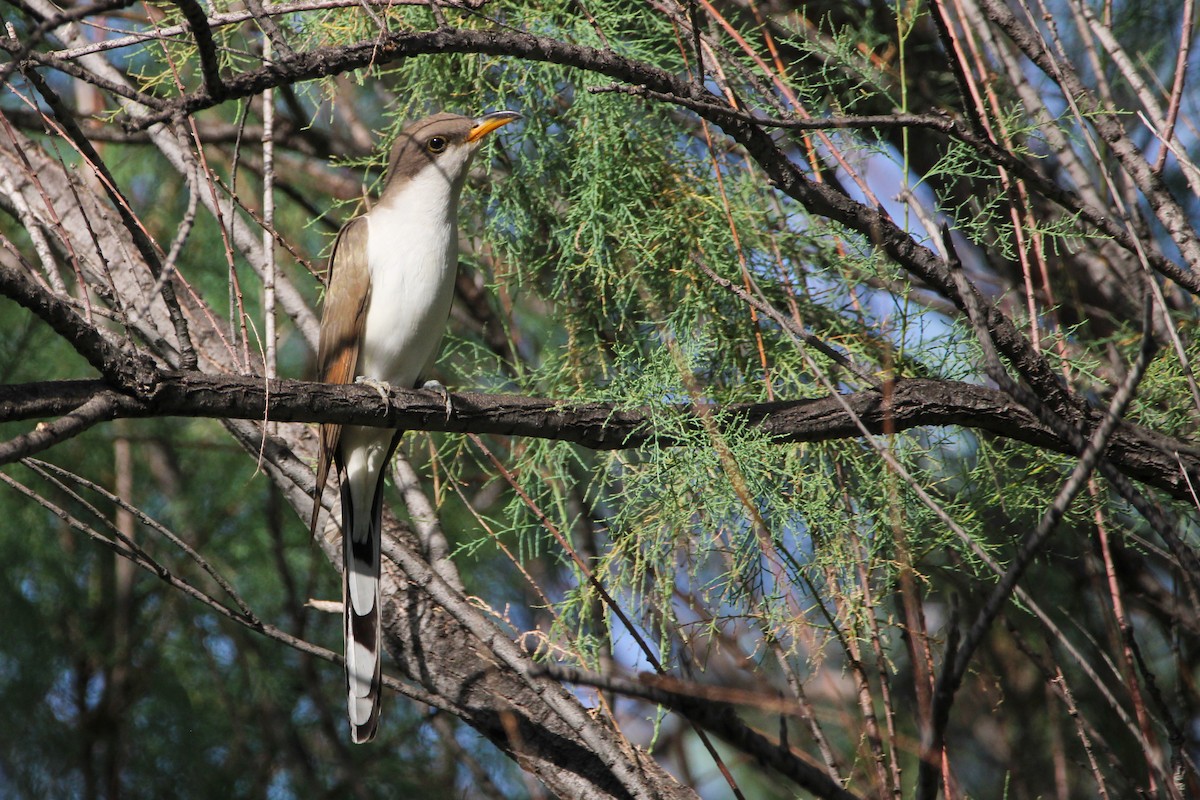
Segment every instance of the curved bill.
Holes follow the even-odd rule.
[[[507,110],[494,112],[476,118],[474,127],[470,131],[467,137],[467,142],[475,142],[495,130],[513,121],[522,118],[519,113]]]

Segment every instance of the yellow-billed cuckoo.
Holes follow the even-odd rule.
[[[442,113],[407,126],[393,146],[385,187],[371,211],[348,222],[339,232],[331,256],[318,353],[319,377],[330,384],[360,381],[414,388],[436,355],[450,310],[457,265],[457,208],[468,165],[487,134],[520,117],[515,112],[501,111],[474,118]],[[353,742],[364,742],[374,737],[378,721],[381,677],[380,574],[380,534],[384,472],[402,432],[385,429],[322,424],[312,525],[314,536],[331,459],[340,477],[344,563],[343,597],[348,711]]]

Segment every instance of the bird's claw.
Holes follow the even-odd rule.
[[[385,407],[385,412],[391,408],[391,404],[389,394],[391,387],[388,382],[378,380],[365,376],[358,376],[355,380],[356,384],[369,386],[375,389],[380,395]]]
[[[432,391],[441,395],[443,399],[446,417],[446,421],[450,420],[453,410],[451,394],[445,386],[436,380],[428,380],[422,385],[422,389]]]

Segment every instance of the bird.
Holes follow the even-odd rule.
[[[328,263],[328,280],[320,329],[317,363],[318,379],[326,384],[367,383],[385,393],[392,386],[415,388],[436,356],[448,319],[457,269],[457,220],[459,199],[472,158],[489,133],[521,117],[514,111],[498,111],[474,117],[441,112],[405,126],[393,144],[383,190],[370,210],[346,223],[337,235]],[[322,423],[310,532],[315,538],[322,497],[333,464],[339,477],[343,543],[343,594],[346,684],[351,738],[356,744],[370,741],[377,731],[380,705],[381,665],[380,565],[382,500],[385,470],[402,434],[399,430]]]

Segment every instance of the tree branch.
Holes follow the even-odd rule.
[[[195,369],[198,361],[188,330],[188,323],[180,307],[169,272],[165,271],[156,246],[119,188],[114,177],[96,149],[80,127],[74,113],[64,104],[59,96],[36,71],[29,70],[25,74],[51,109],[71,141],[95,172],[122,221],[145,264],[154,277],[171,319],[180,353],[180,366],[184,369]],[[211,33],[206,29],[211,42]]]
[[[652,420],[662,412],[622,407],[612,402],[574,402],[500,394],[452,393],[449,416],[443,396],[436,392],[392,388],[387,405],[373,387],[200,373],[158,372],[144,382],[144,395],[119,394],[103,380],[80,380],[0,386],[0,421],[15,421],[65,415],[102,393],[112,399],[111,419],[177,416],[311,423],[328,422],[413,430],[512,435],[571,442],[596,450],[677,445],[679,439],[653,432]],[[926,426],[963,426],[1057,452],[1076,454],[1080,451],[999,390],[973,384],[931,379],[900,379],[891,384],[891,395],[869,390],[841,396],[726,406],[708,410],[724,424],[751,425],[781,444],[853,438],[862,435],[841,404],[843,400],[874,434]],[[1200,480],[1200,452],[1195,447],[1126,422],[1119,423],[1104,457],[1128,476],[1182,499],[1190,498],[1188,480]],[[1094,429],[1105,417],[1101,410],[1092,409],[1084,425]],[[680,406],[676,412],[685,417],[697,415],[691,407]]]
[[[112,419],[119,395],[106,389],[93,395],[75,409],[51,423],[39,423],[32,431],[0,444],[0,464],[11,463],[43,450],[77,435],[98,423]]]
[[[149,357],[124,350],[109,338],[97,327],[87,322],[67,303],[37,285],[32,279],[15,268],[0,261],[0,294],[6,296],[32,312],[61,336],[100,373],[114,382],[127,386],[144,386],[152,380],[155,366]],[[83,400],[73,405],[60,407],[49,414],[65,414],[82,404]],[[108,389],[113,384],[103,384]]]
[[[205,11],[196,0],[173,0],[183,14],[196,41],[206,93],[218,102],[224,99],[224,86],[220,76],[218,59],[211,29]]]
[[[535,674],[546,674],[560,681],[595,687],[646,700],[670,709],[728,742],[766,766],[773,768],[816,796],[841,800],[857,800],[858,796],[848,791],[823,771],[800,758],[785,744],[773,742],[765,736],[747,725],[738,717],[729,703],[741,699],[757,703],[761,698],[753,697],[751,693],[714,687],[709,697],[708,687],[688,683],[663,675],[642,675],[635,679],[593,673],[563,665],[539,664],[535,669]],[[782,712],[795,712],[793,705]]]

